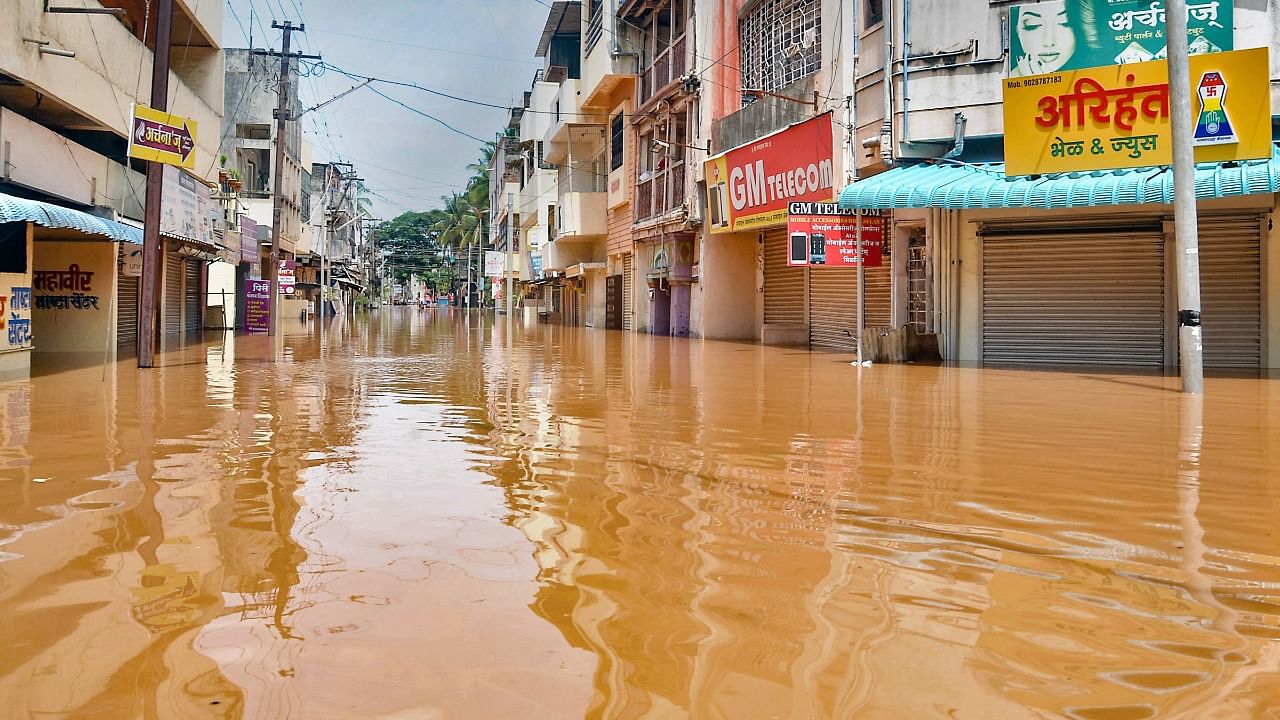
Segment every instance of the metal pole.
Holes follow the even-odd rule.
[[[513,195],[508,192],[507,201],[506,264],[506,281],[505,285],[506,295],[505,304],[508,321],[508,328],[509,332],[512,325],[514,282],[513,274],[514,256],[513,244],[514,232]]]
[[[291,22],[273,23],[273,28],[282,29],[283,33],[280,74],[278,85],[278,103],[276,113],[276,139],[273,192],[273,219],[268,276],[271,288],[271,300],[269,304],[269,336],[277,335],[280,299],[278,289],[278,276],[281,234],[283,219],[284,170],[286,139],[286,124],[289,119],[290,54],[291,34],[294,28]]]
[[[153,368],[160,334],[161,276],[163,264],[163,246],[159,230],[163,182],[163,164],[152,160],[147,166],[144,223],[143,263],[138,314],[137,364],[139,368]],[[159,111],[167,111],[173,0],[159,0],[157,7],[157,22],[150,107]]]
[[[856,313],[857,335],[857,363],[861,366],[864,361],[864,328],[865,324],[864,305],[864,267],[862,218],[864,212],[860,209],[855,209],[855,230],[857,263],[856,280]]]
[[[1188,53],[1186,0],[1170,0],[1167,5],[1167,30],[1171,120],[1172,126],[1176,265],[1178,277],[1179,323],[1179,355],[1183,393],[1202,394],[1204,389],[1200,278],[1198,248],[1198,213],[1196,204],[1191,87]]]

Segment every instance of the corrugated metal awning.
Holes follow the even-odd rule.
[[[937,208],[958,210],[1016,208],[1062,209],[1119,205],[1170,204],[1173,198],[1173,181],[1171,169],[1163,166],[1121,170],[1014,177],[1005,177],[1003,163],[975,164],[941,161],[890,170],[847,186],[840,195],[839,206],[848,209]],[[1199,164],[1196,169],[1196,194],[1201,200],[1271,193],[1280,191],[1280,154],[1274,147],[1271,160]]]
[[[30,222],[50,229],[72,229],[86,234],[103,236],[114,241],[142,244],[143,234],[141,229],[95,216],[88,213],[38,201],[22,198],[0,193],[0,222]]]

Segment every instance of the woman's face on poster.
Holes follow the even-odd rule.
[[[1029,69],[1032,74],[1055,72],[1063,67],[1075,52],[1076,39],[1070,26],[1064,2],[1048,2],[1035,5],[1021,6],[1016,31]]]

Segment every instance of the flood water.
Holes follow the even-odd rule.
[[[292,326],[276,363],[265,338],[216,337],[165,356],[166,368],[148,372],[79,359],[0,386],[0,710],[8,718],[1059,718],[1280,718],[1280,379],[1211,379],[1202,409],[1175,393],[1176,380],[1150,376],[913,366],[850,367],[848,356],[549,327],[519,328],[512,336],[473,315],[395,307],[362,321],[337,321],[325,344]]]

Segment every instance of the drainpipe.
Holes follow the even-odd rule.
[[[882,30],[884,34],[884,47],[883,70],[884,86],[883,90],[884,106],[884,123],[882,127],[880,138],[880,154],[882,163],[887,166],[892,166],[894,157],[893,138],[893,105],[891,75],[892,77],[893,50],[892,19],[893,0],[884,3],[884,14]]]
[[[954,159],[960,157],[963,152],[965,145],[965,139],[967,123],[967,118],[962,112],[958,111],[955,114],[955,127],[953,145],[951,150],[946,153],[943,157],[947,159]]]
[[[902,44],[903,48],[902,103],[903,107],[902,142],[905,144],[910,142],[909,127],[909,107],[911,98],[908,90],[909,86],[910,62],[912,46],[910,40],[910,8],[911,0],[903,0],[903,19]]]

